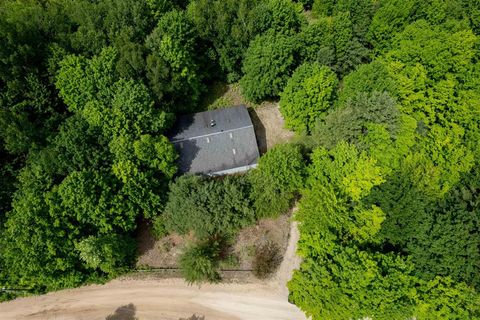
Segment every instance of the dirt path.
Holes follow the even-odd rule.
[[[288,297],[288,289],[286,285],[291,278],[294,270],[299,268],[301,261],[300,257],[296,256],[297,244],[300,236],[297,225],[297,222],[292,222],[290,228],[290,234],[288,243],[286,251],[282,262],[276,274],[271,281],[270,285],[283,295],[286,300]],[[296,208],[293,210],[296,211]]]
[[[303,313],[293,305],[287,302],[288,291],[285,286],[290,277],[294,268],[298,267],[300,260],[295,256],[296,244],[298,237],[298,231],[294,222],[291,227],[291,233],[285,257],[276,276],[271,281],[245,284],[228,284],[206,285],[200,287],[190,286],[180,279],[148,280],[116,280],[104,285],[98,285],[86,286],[81,288],[61,291],[35,297],[24,298],[0,304],[0,319],[5,320],[16,319],[50,319],[63,320],[70,319],[147,320],[151,319],[160,320],[176,320],[190,317],[194,314],[205,317],[205,320],[294,320],[306,319]]]

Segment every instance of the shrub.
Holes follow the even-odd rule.
[[[218,282],[220,279],[220,275],[218,271],[218,262],[220,249],[218,243],[211,241],[208,241],[188,246],[180,258],[180,266],[186,281],[191,284],[205,282]]]
[[[255,276],[261,279],[265,279],[275,271],[281,263],[282,259],[278,245],[270,241],[258,247],[257,247],[253,264],[253,272]]]
[[[152,228],[152,232],[155,238],[158,239],[162,238],[168,235],[168,231],[165,225],[165,223],[163,217],[161,215],[154,218]]]

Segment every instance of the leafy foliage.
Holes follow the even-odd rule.
[[[192,1],[188,8],[188,15],[193,22],[200,37],[205,41],[211,43],[208,54],[218,56],[218,63],[222,71],[226,74],[226,78],[230,81],[238,80],[241,76],[240,66],[247,48],[251,39],[259,32],[255,23],[257,2],[250,0],[243,0],[239,1],[233,0],[221,1],[203,0]]]
[[[290,283],[291,299],[315,319],[338,319],[371,317],[377,319],[403,319],[408,316],[422,319],[445,318],[457,319],[478,317],[478,280],[472,271],[478,263],[476,184],[478,153],[471,148],[470,139],[478,134],[477,112],[478,90],[473,89],[470,75],[475,74],[477,50],[473,44],[477,39],[465,23],[454,19],[464,16],[457,2],[384,1],[373,19],[368,35],[379,57],[370,64],[362,66],[344,78],[336,106],[317,127],[311,139],[322,146],[312,152],[307,181],[307,189],[303,191],[297,218],[300,222],[301,236],[299,251],[305,261]],[[323,15],[333,15],[338,3],[323,2]]]
[[[313,135],[326,146],[333,146],[342,141],[352,142],[361,145],[361,140],[362,136],[368,134],[368,129],[369,125],[379,125],[387,131],[390,137],[395,138],[397,134],[400,120],[396,101],[388,93],[375,91],[370,95],[360,91],[357,96],[351,98],[342,106],[340,106],[326,115],[324,121],[318,123]]]
[[[280,111],[285,119],[285,126],[298,132],[308,132],[312,129],[316,122],[324,118],[326,112],[332,105],[334,98],[334,93],[337,83],[336,75],[327,67],[316,63],[312,64],[305,64],[299,67],[293,74],[281,95],[280,106]]]
[[[194,25],[183,11],[171,11],[161,17],[156,27],[146,39],[146,45],[150,52],[147,58],[147,77],[149,80],[150,86],[158,99],[163,101],[172,108],[180,108],[176,112],[188,110],[198,101],[200,94],[203,89],[199,67],[199,58],[197,54],[198,48],[196,45],[196,36]]]
[[[365,153],[358,154],[353,146],[342,143],[328,152],[322,149],[315,149],[313,156],[309,185],[300,203],[300,209],[296,217],[300,221],[301,237],[299,244],[299,252],[304,259],[300,270],[295,272],[289,284],[290,300],[299,305],[306,313],[314,318],[323,318],[336,319],[372,317],[380,319],[402,319],[406,316],[438,317],[445,316],[453,318],[471,317],[478,315],[477,303],[479,296],[466,286],[452,283],[450,279],[438,277],[429,281],[425,281],[415,276],[415,266],[410,259],[406,259],[393,252],[378,252],[378,245],[383,240],[380,234],[383,225],[388,219],[383,210],[373,204],[369,210],[368,201],[364,200],[374,188],[383,182],[381,171]],[[451,301],[440,301],[437,289],[457,293],[462,305],[453,305]],[[357,173],[361,175],[355,180],[359,189],[349,187],[350,176]],[[369,168],[367,172],[359,167]],[[418,288],[418,294],[411,288]]]
[[[153,221],[152,230],[152,232],[155,238],[158,239],[159,239],[167,235],[168,234],[163,217],[164,216],[158,215],[160,216],[155,217]]]
[[[219,245],[214,242],[209,241],[200,243],[187,247],[185,251],[180,258],[180,265],[186,281],[192,284],[194,283],[209,282],[218,282],[220,279],[220,275],[218,269]]]
[[[120,271],[122,267],[125,268],[129,266],[128,264],[132,262],[136,247],[133,239],[124,236],[112,235],[96,237],[91,236],[82,240],[75,245],[75,248],[79,251],[80,257],[88,268],[97,269],[97,268],[104,272],[112,275]]]
[[[302,44],[301,49],[302,56],[308,61],[317,61],[330,67],[337,72],[340,77],[344,76],[358,65],[367,60],[369,51],[367,42],[365,38],[366,30],[372,14],[372,4],[368,1],[346,1],[316,1],[313,7],[313,11],[319,18],[303,29],[299,36]]]
[[[251,196],[253,200],[257,217],[274,217],[288,210],[295,195],[303,186],[305,175],[305,164],[300,146],[291,144],[287,144],[277,146],[265,154],[260,160],[257,168],[249,176],[252,186]]]
[[[115,62],[118,57],[116,50],[107,47],[101,54],[90,59],[69,54],[60,63],[55,83],[71,114],[61,125],[58,132],[51,137],[46,147],[30,150],[25,166],[18,175],[18,187],[13,196],[12,209],[8,214],[2,233],[0,254],[3,264],[10,266],[2,271],[10,284],[19,284],[31,287],[35,290],[48,290],[72,286],[107,275],[113,275],[130,266],[136,249],[129,235],[136,227],[135,220],[141,214],[146,217],[157,215],[163,206],[166,183],[176,171],[174,163],[176,156],[174,149],[160,133],[169,123],[170,115],[155,108],[146,87],[132,80],[120,79],[115,69]]]
[[[251,101],[257,102],[263,99],[277,97],[282,91],[293,71],[298,64],[297,51],[297,44],[294,38],[285,35],[269,32],[261,36],[257,36],[251,43],[246,53],[243,68],[244,76],[240,82],[243,94]]]
[[[192,176],[186,175],[178,178],[171,186],[166,206],[162,216],[167,230],[185,234],[193,230],[197,236],[202,239],[214,236],[228,236],[232,235],[241,228],[251,224],[254,220],[254,213],[247,191],[248,186],[244,180],[240,178],[228,177],[220,181],[208,180],[198,176]]]

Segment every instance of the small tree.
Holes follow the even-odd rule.
[[[188,246],[180,258],[180,266],[186,281],[191,284],[205,282],[218,282],[220,279],[220,275],[218,271],[218,262],[220,249],[218,243],[214,241],[207,241],[204,242]]]
[[[285,119],[285,126],[297,132],[304,133],[310,132],[318,120],[324,118],[326,112],[332,105],[334,98],[334,92],[337,86],[337,78],[335,74],[329,67],[323,66],[318,63],[305,63],[296,70],[288,82],[281,96],[280,105],[280,110]]]

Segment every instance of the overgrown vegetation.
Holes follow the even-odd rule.
[[[299,253],[305,259],[289,284],[290,299],[314,319],[341,319],[370,317],[374,319],[470,319],[480,317],[478,283],[473,271],[478,265],[478,222],[480,215],[477,198],[477,191],[479,153],[476,144],[480,131],[479,120],[480,92],[478,84],[478,39],[466,1],[424,2],[412,1],[381,1],[364,36],[373,46],[373,61],[344,76],[335,106],[324,117],[318,116],[316,126],[308,140],[308,145],[313,146],[306,184],[296,218],[300,221]],[[347,1],[329,2],[315,1],[313,7],[320,21],[339,12],[362,9],[361,3],[348,9]]]
[[[261,279],[264,279],[271,275],[277,269],[281,262],[282,258],[279,247],[275,243],[271,242],[266,242],[256,248],[255,255],[253,262],[253,272],[255,276]]]
[[[220,275],[218,271],[219,255],[220,251],[219,244],[213,240],[193,244],[186,248],[180,259],[180,264],[186,281],[190,283],[195,283],[207,281],[210,282],[218,282],[220,279]]]
[[[43,292],[107,279],[129,269],[134,261],[134,234],[138,220],[151,220],[157,238],[172,232],[190,235],[195,240],[179,260],[188,281],[218,281],[221,260],[229,261],[221,247],[242,228],[263,217],[274,217],[284,212],[299,198],[300,248],[303,263],[289,284],[290,299],[314,319],[351,319],[370,317],[374,319],[474,319],[480,317],[479,243],[480,75],[480,3],[470,0],[421,1],[417,0],[329,0],[221,0],[159,1],[105,0],[97,1],[5,0],[0,5],[0,154],[0,287],[18,287]],[[176,153],[165,135],[178,113],[195,112],[209,83],[237,81],[245,97],[255,102],[277,98],[287,127],[299,133],[298,143],[276,146],[261,158],[257,169],[243,176],[210,179],[193,176],[176,177]],[[277,260],[270,250],[259,248],[257,275],[266,276]],[[14,297],[2,293],[0,300]]]

